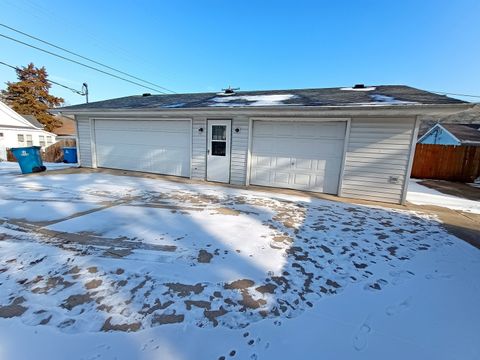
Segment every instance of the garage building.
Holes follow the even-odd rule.
[[[77,124],[79,159],[81,166],[120,169],[162,174],[240,185],[256,185],[318,192],[353,198],[403,204],[405,197],[420,120],[450,115],[473,107],[470,103],[406,86],[372,86],[356,85],[348,88],[304,89],[236,92],[230,89],[217,93],[205,93],[158,95],[145,94],[66,107],[56,110],[65,115],[74,116]]]

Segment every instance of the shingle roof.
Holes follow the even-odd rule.
[[[61,126],[52,130],[53,133],[60,136],[65,136],[74,135],[76,134],[76,130],[75,121],[71,119],[64,116],[56,116],[56,119],[60,121],[62,124]]]
[[[56,110],[67,110],[71,111],[78,110],[101,109],[158,109],[221,107],[251,107],[274,106],[356,106],[411,105],[450,104],[460,104],[466,102],[403,85],[383,85],[368,87],[364,89],[340,88],[301,89],[281,90],[253,91],[239,91],[232,95],[227,96],[221,93],[201,93],[154,95],[147,96],[137,95],[65,107]]]
[[[480,124],[442,124],[442,126],[448,130],[452,134],[463,143],[464,142],[480,142]]]
[[[43,129],[44,127],[44,125],[40,123],[34,115],[20,115],[31,124],[37,128]]]

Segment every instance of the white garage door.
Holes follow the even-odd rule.
[[[97,158],[97,166],[109,168],[130,170],[189,177],[190,173],[190,121],[178,120],[95,120],[95,146]]]
[[[254,121],[253,128],[252,157],[250,183],[257,185],[288,188],[313,191],[334,194],[338,194],[338,185],[344,149],[344,142],[346,122],[320,122]]]

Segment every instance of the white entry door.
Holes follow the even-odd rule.
[[[231,125],[231,120],[208,120],[208,132],[207,155],[207,180],[210,181],[229,183],[230,179],[230,159]]]
[[[346,121],[319,122],[281,121],[254,121],[253,128],[253,133],[251,167],[250,184],[312,191],[333,194],[337,194],[340,173],[343,156]]]

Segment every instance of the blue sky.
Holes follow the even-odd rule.
[[[356,83],[377,84],[405,84],[428,90],[480,95],[480,0],[419,0],[283,1],[279,0],[237,1],[212,0],[198,1],[128,1],[2,0],[0,22],[178,92],[217,91],[229,85],[246,90],[349,86]],[[46,67],[52,80],[80,89],[83,82],[89,83],[91,101],[143,93],[151,91],[109,77],[0,38],[0,60],[18,66],[31,62]],[[69,104],[82,103],[84,98],[54,85],[51,93],[64,97]],[[4,82],[16,80],[12,69],[0,66],[0,88],[5,88]],[[43,47],[48,47],[1,27],[0,33]],[[472,102],[480,99],[466,98]]]

